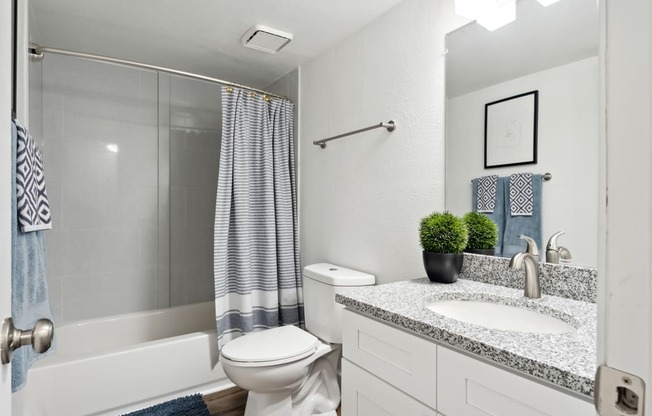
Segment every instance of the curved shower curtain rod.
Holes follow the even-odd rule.
[[[273,97],[289,101],[289,98],[285,97],[259,89],[219,79],[197,74],[159,66],[111,57],[49,47],[45,47],[35,44],[29,44],[28,52],[33,61],[37,62],[43,59],[45,53],[76,57],[89,60],[104,62],[131,67],[156,71],[170,74],[214,83],[230,87],[244,89],[249,91],[253,94],[258,93],[262,95],[264,100],[268,100]]]

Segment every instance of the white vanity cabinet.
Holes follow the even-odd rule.
[[[346,309],[343,316],[342,407],[342,416],[489,416],[594,416],[595,412],[592,404],[522,376],[452,350],[393,326]]]
[[[515,416],[596,416],[593,404],[513,373],[443,347],[438,347],[438,381],[437,390],[440,398],[437,404],[439,411],[448,416]]]

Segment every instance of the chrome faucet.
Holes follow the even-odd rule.
[[[538,248],[535,241],[531,238],[521,234],[519,237],[527,242],[527,247],[526,252],[516,253],[511,259],[509,265],[510,268],[518,269],[523,267],[525,263],[525,277],[524,296],[528,298],[540,298],[541,296],[540,290],[539,269],[539,257]]]
[[[559,236],[564,234],[564,231],[559,231],[551,236],[547,244],[546,251],[546,262],[556,264],[560,263],[560,259],[563,262],[569,262],[572,260],[572,256],[568,248],[561,246],[557,246],[557,239]]]

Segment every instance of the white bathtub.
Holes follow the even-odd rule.
[[[83,321],[56,329],[58,348],[54,355],[35,364],[30,370],[26,387],[13,395],[14,409],[13,414],[17,416],[100,416],[117,415],[188,394],[213,392],[233,386],[224,373],[218,361],[213,302]]]

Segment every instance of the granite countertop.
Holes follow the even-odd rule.
[[[431,283],[426,277],[370,287],[353,288],[336,295],[336,301],[351,309],[417,333],[441,344],[464,350],[488,360],[531,375],[586,396],[593,396],[596,365],[596,304],[554,296],[544,295],[539,299],[525,299],[522,290],[462,279],[452,284]],[[528,308],[556,317],[576,327],[576,331],[563,334],[537,334],[491,329],[445,317],[427,309],[426,305],[436,300],[450,299],[482,300]]]

